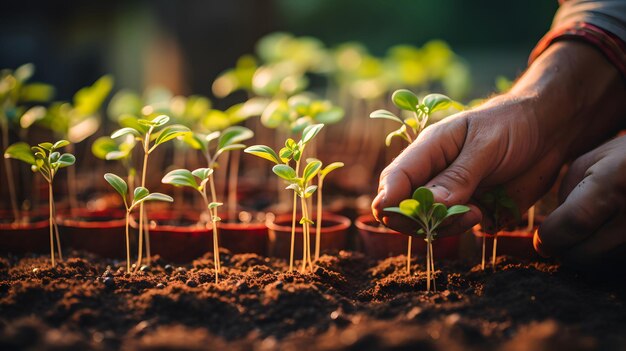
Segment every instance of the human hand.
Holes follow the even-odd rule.
[[[562,182],[559,195],[561,205],[544,220],[534,238],[534,245],[537,251],[546,256],[562,256],[565,260],[581,264],[592,263],[626,252],[626,135],[610,141],[580,157],[571,165]]]

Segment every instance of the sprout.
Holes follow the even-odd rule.
[[[434,197],[431,191],[425,187],[420,187],[414,191],[411,199],[407,199],[400,202],[399,207],[390,207],[383,210],[400,214],[412,220],[418,224],[420,228],[416,232],[417,235],[424,235],[427,246],[426,260],[427,272],[427,291],[430,291],[431,278],[432,276],[434,290],[436,291],[434,272],[434,263],[432,243],[436,234],[436,230],[444,220],[452,216],[462,214],[469,211],[469,207],[462,205],[455,205],[449,208],[443,204],[434,202]],[[410,264],[407,267],[407,273],[410,274]]]
[[[200,168],[193,171],[190,171],[186,169],[178,169],[171,171],[164,176],[161,182],[179,187],[188,187],[196,190],[202,197],[206,206],[205,210],[210,217],[213,225],[213,247],[215,274],[215,282],[218,283],[218,275],[221,268],[219,253],[219,248],[217,224],[221,220],[217,214],[217,208],[223,204],[219,202],[209,202],[206,193],[206,184],[212,179],[213,169],[209,168]]]
[[[487,210],[486,213],[490,213],[496,231],[494,235],[492,250],[492,268],[495,270],[496,259],[497,255],[497,240],[504,213],[506,211],[512,214],[519,223],[520,217],[520,213],[518,207],[511,197],[509,197],[504,188],[499,186],[483,194],[480,198],[480,204]],[[485,237],[483,234],[482,245],[482,256],[481,267],[483,271],[485,268],[485,262],[486,250]]]
[[[56,213],[52,187],[54,178],[59,169],[73,165],[76,159],[73,154],[67,153],[61,154],[58,150],[69,145],[71,143],[63,139],[53,143],[45,142],[32,147],[21,141],[10,146],[6,149],[3,157],[17,159],[26,163],[30,164],[33,172],[39,172],[48,183],[49,193],[49,223],[50,237],[51,263],[53,267],[55,266],[54,243],[54,237],[56,237],[57,248],[60,260],[62,260],[62,254],[58,228],[55,217]]]
[[[149,155],[160,145],[179,137],[183,137],[191,132],[188,127],[176,124],[164,127],[171,119],[165,115],[159,115],[150,120],[144,119],[137,119],[135,124],[131,128],[130,126],[122,128],[114,132],[110,137],[114,139],[129,135],[133,136],[135,140],[141,142],[144,153],[141,182],[140,188],[145,188],[147,170]],[[140,205],[139,235],[137,269],[141,265],[143,251],[143,231],[144,221],[147,220],[145,214],[143,201]],[[150,259],[149,234],[146,231],[146,250],[148,263]]]
[[[133,193],[132,200],[129,205],[127,198],[129,186],[121,177],[111,173],[106,173],[104,176],[105,179],[118,193],[122,197],[126,211],[125,231],[126,237],[127,272],[131,272],[130,255],[129,223],[130,215],[133,209],[147,201],[159,201],[172,202],[173,200],[170,196],[159,193],[151,193],[144,187],[136,187]]]
[[[401,127],[387,135],[385,143],[389,147],[393,138],[399,137],[410,143],[417,137],[426,126],[431,115],[435,112],[445,110],[451,107],[461,110],[464,108],[463,105],[442,94],[430,94],[424,97],[421,103],[415,94],[408,90],[402,89],[395,91],[392,96],[392,101],[394,105],[404,111],[410,112],[412,116],[404,119],[387,110],[382,109],[374,111],[370,114],[370,118],[378,118],[391,120],[400,124]]]
[[[317,189],[317,186],[310,184],[312,180],[320,171],[322,165],[320,161],[313,159],[307,160],[307,164],[301,175],[300,166],[306,145],[317,135],[324,126],[323,124],[314,124],[303,129],[301,140],[297,142],[290,138],[287,139],[284,147],[280,149],[278,153],[269,147],[264,145],[256,145],[248,147],[243,151],[245,152],[270,161],[276,164],[272,169],[275,174],[288,183],[287,189],[294,190],[293,201],[291,242],[289,271],[293,270],[296,217],[297,198],[301,198],[302,216],[300,223],[303,228],[303,253],[302,272],[306,270],[307,264],[312,267],[310,255],[310,239],[309,230],[310,226],[313,222],[309,217],[306,199],[310,198]],[[295,161],[295,169],[290,166],[291,161]]]

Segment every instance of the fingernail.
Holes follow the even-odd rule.
[[[432,192],[436,201],[440,201],[441,202],[446,200],[450,196],[450,192],[445,188],[441,186],[437,185],[433,185],[430,189]]]

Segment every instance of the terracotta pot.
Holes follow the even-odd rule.
[[[384,227],[379,224],[371,214],[359,216],[354,222],[361,238],[365,254],[376,259],[380,259],[392,256],[407,254],[408,236]],[[456,259],[459,255],[459,250],[460,236],[449,236],[447,237],[440,237],[433,241],[433,250],[435,259]],[[418,255],[423,255],[426,251],[426,242],[420,237],[413,237],[411,254]]]
[[[90,252],[104,258],[113,258],[126,259],[125,211],[117,209],[94,210],[80,209],[75,209],[71,211],[67,210],[60,212],[58,222],[59,226],[59,230],[63,248],[71,248]],[[130,234],[131,244],[136,240],[136,235]]]
[[[220,246],[228,249],[233,253],[254,253],[265,256],[268,253],[269,239],[268,229],[265,223],[254,222],[248,223],[229,222],[224,220],[218,223],[219,230]]]
[[[22,223],[0,222],[0,253],[6,254],[7,253],[21,254],[26,253],[50,253],[49,220],[46,216],[40,215],[33,215],[25,214],[24,216],[30,218],[30,221]],[[11,212],[2,212],[0,215],[1,218],[14,218]]]
[[[505,255],[527,259],[536,259],[540,257],[533,248],[533,236],[535,231],[543,220],[543,216],[537,216],[535,220],[535,225],[532,231],[529,232],[525,226],[511,230],[505,230],[498,232],[497,255]],[[494,235],[484,233],[480,225],[476,225],[472,230],[474,235],[478,251],[482,253],[482,242],[485,236],[486,256],[491,257]]]
[[[204,227],[197,225],[198,221],[198,217],[193,214],[161,210],[159,211],[148,211],[151,255],[159,254],[164,260],[179,263],[187,263],[213,250],[213,232],[211,228]],[[138,228],[138,214],[134,214],[131,224],[134,228]]]
[[[341,250],[347,248],[348,230],[350,226],[351,222],[349,218],[329,213],[323,215],[321,231],[322,235],[320,239],[320,252]],[[270,250],[270,255],[283,258],[289,258],[290,254],[291,240],[291,234],[292,214],[282,214],[271,218],[270,216],[266,222],[269,234]],[[295,230],[294,251],[296,257],[302,257],[302,227],[298,222]],[[311,226],[311,250],[313,251],[316,239],[315,226]],[[315,253],[311,252],[311,256]],[[314,216],[313,221],[316,221]]]

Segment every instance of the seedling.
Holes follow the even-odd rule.
[[[311,180],[317,175],[321,168],[321,162],[316,160],[311,160],[307,164],[301,176],[300,169],[302,159],[306,146],[320,131],[325,126],[322,124],[313,124],[303,129],[301,141],[297,142],[290,138],[287,139],[284,147],[280,149],[278,153],[269,147],[264,145],[256,145],[246,148],[244,152],[254,155],[273,162],[276,165],[271,169],[275,174],[289,183],[287,189],[293,190],[292,228],[291,235],[290,260],[289,271],[293,271],[295,233],[296,221],[297,199],[300,196],[302,209],[302,216],[300,223],[303,227],[303,256],[302,271],[306,270],[307,263],[312,266],[310,259],[310,245],[309,226],[312,222],[308,215],[308,210],[306,201],[316,190],[318,186],[310,185]],[[294,169],[290,164],[292,160],[296,164]]]
[[[388,134],[385,140],[385,145],[390,146],[391,142],[395,137],[399,137],[410,143],[416,138],[427,125],[429,119],[433,113],[447,109],[452,107],[462,111],[463,105],[442,94],[431,94],[427,95],[423,98],[421,104],[415,94],[408,90],[401,89],[395,91],[392,96],[392,101],[394,105],[402,110],[410,112],[410,117],[402,118],[387,110],[382,109],[374,111],[370,114],[370,118],[379,118],[391,120],[400,124],[400,128]]]
[[[60,140],[55,143],[45,142],[32,147],[22,141],[9,146],[5,152],[3,157],[17,159],[30,164],[33,172],[39,172],[48,183],[49,193],[49,223],[50,237],[51,263],[53,267],[55,266],[54,243],[54,236],[56,236],[57,247],[59,259],[62,260],[62,255],[58,228],[55,217],[56,213],[53,194],[53,180],[59,169],[73,165],[75,162],[74,154],[66,153],[61,154],[58,150],[71,144],[65,140]]]
[[[25,136],[23,132],[35,122],[43,118],[46,113],[46,109],[41,106],[33,106],[29,108],[25,107],[24,105],[36,102],[46,102],[50,100],[54,93],[54,88],[49,85],[40,83],[27,83],[34,73],[35,67],[31,64],[25,64],[12,71],[7,69],[0,71],[0,130],[2,142],[2,149],[5,150],[9,147],[9,131],[10,127],[14,127],[20,131],[20,136],[23,140]],[[7,182],[12,212],[15,224],[20,221],[20,215],[11,162],[6,157],[4,163],[7,176]]]
[[[140,188],[145,188],[147,169],[149,156],[158,146],[176,138],[191,133],[187,127],[180,125],[171,125],[163,128],[158,132],[156,131],[169,122],[169,117],[165,115],[159,115],[151,120],[143,119],[138,119],[135,127],[124,127],[114,132],[110,138],[115,139],[127,135],[133,135],[136,140],[140,141],[144,152],[141,181]],[[139,221],[139,233],[138,252],[137,269],[141,266],[143,251],[143,235],[145,214],[143,201],[139,205],[140,216]],[[149,234],[146,230],[146,252],[149,263],[150,257]]]
[[[126,211],[125,229],[126,237],[127,272],[131,272],[130,253],[129,222],[131,212],[137,205],[141,205],[143,202],[150,201],[159,201],[172,202],[173,200],[170,196],[160,193],[150,193],[145,187],[138,187],[134,190],[131,203],[129,204],[127,199],[128,195],[128,190],[129,188],[126,182],[120,177],[111,173],[106,173],[104,176],[105,179],[118,193],[122,197]]]
[[[137,142],[133,135],[129,134],[124,138],[113,139],[107,136],[100,137],[93,142],[91,150],[94,156],[100,159],[107,160],[119,160],[127,171],[127,181],[130,189],[134,189],[136,170],[132,161],[132,152]]]
[[[443,204],[439,203],[435,203],[433,194],[427,187],[420,187],[414,191],[411,199],[407,199],[400,202],[399,207],[390,207],[383,210],[400,214],[412,220],[418,224],[419,228],[414,235],[424,235],[427,246],[426,258],[427,276],[427,291],[430,291],[431,278],[433,282],[433,287],[436,292],[434,272],[434,260],[433,256],[432,242],[437,235],[436,230],[444,220],[455,215],[463,214],[469,211],[469,207],[462,205],[455,205],[448,208]],[[407,273],[410,274],[410,258],[407,264]],[[410,249],[408,253],[410,256]]]
[[[209,202],[206,192],[206,184],[212,179],[213,169],[209,168],[200,168],[193,171],[190,171],[186,169],[177,169],[169,172],[163,177],[162,182],[166,184],[170,184],[179,187],[189,187],[199,192],[203,199],[205,204],[205,210],[211,219],[214,231],[213,234],[213,247],[215,274],[215,282],[218,283],[218,275],[221,268],[219,253],[219,248],[217,224],[221,219],[217,216],[217,208],[223,204],[219,202]]]
[[[316,221],[316,239],[315,248],[314,261],[318,260],[320,255],[321,237],[321,227],[323,218],[322,207],[323,201],[322,201],[324,178],[331,172],[335,170],[344,166],[344,163],[340,162],[334,162],[323,168],[319,171],[317,175],[318,180],[317,183],[317,201],[316,206],[317,212]],[[309,160],[308,158],[307,162],[311,162],[316,160]]]
[[[496,264],[498,232],[499,233],[505,211],[508,212],[514,216],[517,222],[519,222],[521,216],[518,207],[511,197],[510,198],[503,187],[497,187],[492,190],[483,194],[480,198],[480,203],[491,215],[495,230],[492,249],[492,267],[495,271]],[[482,254],[481,267],[483,271],[485,268],[485,262],[486,250],[485,235],[483,235],[482,244]]]

